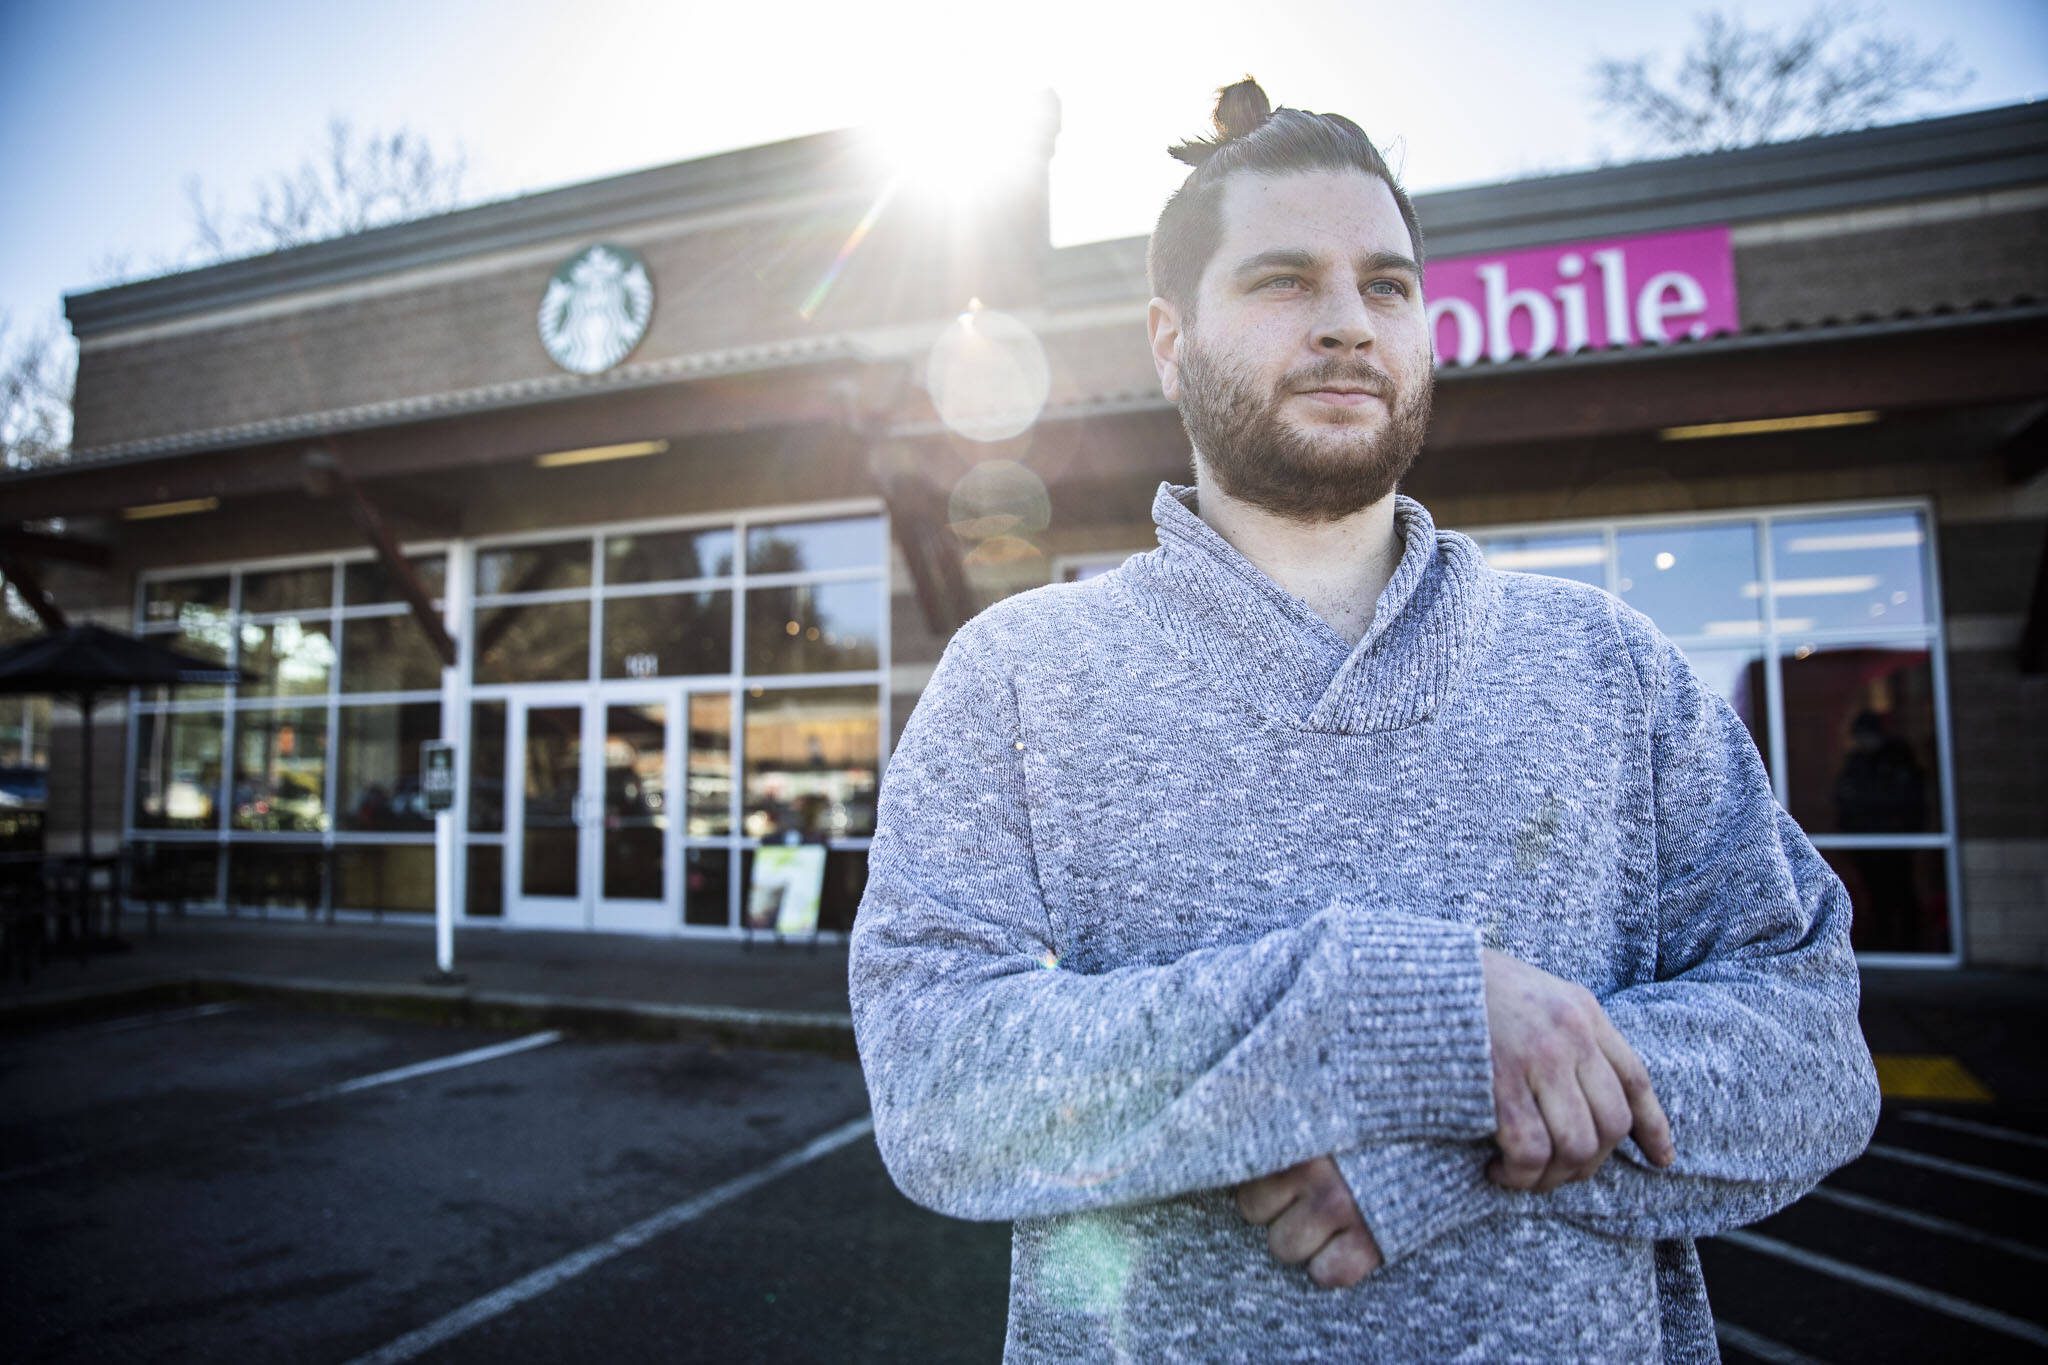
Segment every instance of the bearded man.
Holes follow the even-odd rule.
[[[1009,1359],[1714,1359],[1716,1342],[1692,1239],[1773,1213],[1864,1147],[1877,1114],[1842,885],[1775,800],[1745,727],[1645,617],[1603,592],[1562,580],[1500,572],[1395,487],[1422,447],[1433,375],[1414,208],[1363,131],[1344,117],[1273,109],[1249,80],[1222,93],[1216,137],[1174,149],[1195,167],[1152,237],[1151,353],[1193,445],[1194,486],[1162,485],[1152,506],[1160,547],[1097,579],[1013,596],[958,631],[909,721],[887,774],[849,968],[855,1024],[884,1161],[910,1198],[955,1217],[1014,1221]]]

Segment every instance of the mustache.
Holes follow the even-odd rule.
[[[1368,362],[1333,358],[1290,372],[1283,381],[1283,388],[1291,393],[1335,386],[1360,388],[1384,400],[1394,392],[1395,386],[1390,376]]]

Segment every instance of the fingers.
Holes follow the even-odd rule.
[[[1343,1230],[1325,1244],[1309,1261],[1308,1272],[1312,1281],[1322,1288],[1341,1288],[1354,1286],[1380,1267],[1382,1258],[1376,1243],[1363,1226],[1355,1225]]]
[[[1244,1183],[1236,1189],[1235,1201],[1242,1216],[1256,1226],[1268,1226],[1299,1198],[1302,1189],[1296,1175],[1297,1167]]]
[[[1569,1181],[1579,1179],[1596,1168],[1601,1153],[1593,1117],[1576,1071],[1539,1077],[1532,1089],[1549,1133],[1553,1154],[1533,1187],[1540,1193],[1547,1193]]]
[[[1646,1158],[1659,1168],[1668,1166],[1675,1160],[1676,1152],[1669,1121],[1654,1091],[1648,1071],[1635,1051],[1610,1023],[1598,1036],[1602,1051],[1616,1076],[1627,1101],[1632,1117],[1632,1133]]]
[[[1524,1191],[1533,1188],[1551,1161],[1553,1149],[1548,1127],[1528,1086],[1515,1078],[1503,1075],[1496,1078],[1496,1141],[1502,1156],[1489,1166],[1489,1175],[1498,1185]]]

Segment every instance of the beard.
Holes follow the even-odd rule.
[[[1185,431],[1220,489],[1227,495],[1287,520],[1309,523],[1334,521],[1373,505],[1391,493],[1419,456],[1431,416],[1433,376],[1425,361],[1421,379],[1412,392],[1401,394],[1387,374],[1366,362],[1329,359],[1290,371],[1266,394],[1253,381],[1185,336],[1180,356],[1181,392],[1178,406]],[[1366,388],[1388,407],[1387,421],[1376,432],[1354,422],[1335,422],[1308,429],[1290,424],[1280,411],[1288,396],[1310,388],[1338,384]]]

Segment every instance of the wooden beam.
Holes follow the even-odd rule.
[[[2044,534],[2043,544],[2037,563],[2036,574],[2019,650],[2019,667],[2022,674],[2037,675],[2048,673],[2048,534]]]
[[[111,563],[111,552],[106,545],[18,528],[0,527],[0,548],[10,553],[26,555],[40,560],[59,560],[93,568],[105,568]]]
[[[36,575],[11,547],[0,547],[0,577],[12,583],[49,632],[64,631],[69,623],[63,612],[44,588]]]
[[[317,495],[322,489],[341,499],[356,525],[375,550],[381,563],[397,584],[414,617],[446,668],[457,663],[457,648],[432,600],[432,596],[398,546],[382,516],[330,451],[316,450],[303,455],[303,483]]]

